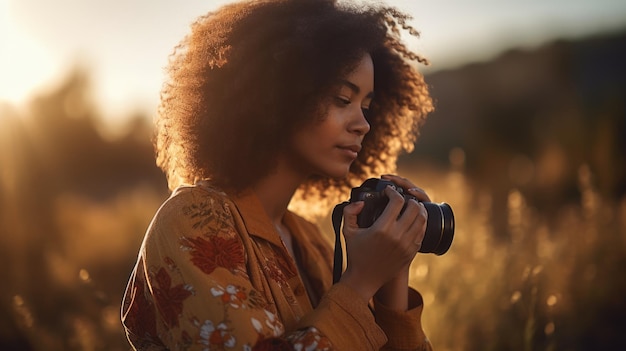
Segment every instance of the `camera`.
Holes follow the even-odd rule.
[[[427,225],[424,238],[420,247],[419,252],[426,253],[433,253],[437,255],[442,255],[447,252],[452,243],[454,235],[454,227],[455,223],[452,209],[448,204],[444,203],[439,204],[430,202],[422,202],[428,214]],[[364,201],[364,206],[357,218],[357,224],[362,228],[370,227],[382,213],[386,206],[389,200],[384,193],[384,189],[388,186],[392,187],[404,197],[405,203],[402,213],[406,207],[406,203],[411,199],[417,200],[415,197],[404,193],[403,189],[392,182],[384,179],[370,178],[365,181],[362,185],[351,190],[351,196],[349,202]]]

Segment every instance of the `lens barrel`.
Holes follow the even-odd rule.
[[[446,203],[439,204],[428,202],[422,202],[428,213],[427,226],[425,234],[419,252],[426,253],[433,253],[437,255],[443,255],[448,251],[452,243],[454,235],[454,225],[455,225],[453,212],[450,206]]]

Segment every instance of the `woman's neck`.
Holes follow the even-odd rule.
[[[299,185],[307,178],[292,171],[279,162],[277,168],[271,173],[258,181],[253,187],[254,191],[272,222],[276,225],[280,225],[283,217],[292,198]]]

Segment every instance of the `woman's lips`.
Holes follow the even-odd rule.
[[[356,145],[348,145],[338,146],[339,149],[347,155],[354,159],[356,159],[358,155],[358,153],[361,149],[361,147],[362,146],[354,144]]]

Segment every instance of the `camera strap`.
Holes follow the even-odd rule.
[[[341,240],[341,225],[343,217],[343,211],[346,206],[351,202],[346,201],[335,206],[332,213],[332,222],[335,235],[334,261],[333,266],[333,284],[337,283],[342,275],[343,265],[343,250]]]

